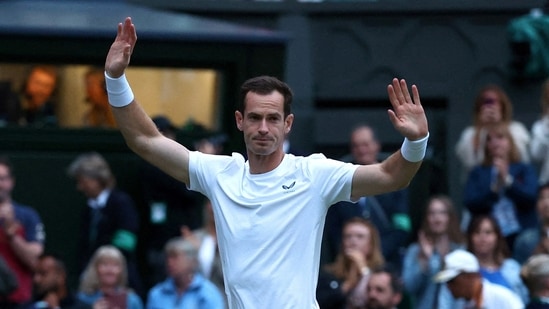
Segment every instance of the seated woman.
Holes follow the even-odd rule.
[[[507,241],[509,248],[513,248],[513,243],[517,234],[527,227],[536,226],[538,222],[535,210],[537,196],[538,178],[535,168],[532,164],[522,162],[517,148],[508,127],[503,124],[497,124],[488,128],[487,133],[486,145],[484,150],[485,154],[483,162],[472,169],[468,176],[463,199],[464,204],[473,216],[485,214],[492,215],[500,227]]]
[[[144,309],[143,302],[137,294],[128,288],[128,279],[126,261],[122,253],[115,247],[110,245],[106,245],[98,248],[91,259],[85,270],[81,279],[78,295],[77,295],[80,300],[94,306],[94,308],[113,308]]]
[[[454,304],[453,298],[445,284],[440,284],[433,281],[434,275],[442,270],[444,257],[453,250],[462,248],[462,236],[456,211],[450,198],[444,195],[435,195],[428,200],[423,219],[418,235],[418,241],[407,248],[404,259],[402,276],[406,291],[410,294],[415,304],[415,308],[451,308]]]
[[[344,309],[363,308],[366,302],[366,291],[367,284],[370,274],[370,270],[381,267],[384,263],[384,259],[381,252],[380,241],[377,229],[371,222],[359,217],[353,217],[343,224],[342,235],[342,246],[333,263],[325,266],[320,272],[319,280],[317,290],[317,299],[321,309]]]
[[[468,250],[476,256],[479,262],[481,275],[490,282],[504,286],[517,294],[524,302],[528,302],[528,293],[520,277],[520,264],[515,260],[510,257],[510,253],[500,228],[492,217],[488,215],[474,217],[470,223],[467,230],[467,236]]]

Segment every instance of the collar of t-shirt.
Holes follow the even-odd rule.
[[[89,198],[87,202],[89,207],[93,209],[99,209],[105,207],[107,201],[110,194],[110,190],[106,189],[105,189],[95,198]]]

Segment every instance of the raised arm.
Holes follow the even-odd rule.
[[[125,78],[125,70],[128,66],[137,38],[135,27],[130,17],[127,17],[123,23],[118,24],[117,36],[111,46],[106,59],[105,68],[107,88],[110,103],[119,128],[128,146],[141,157],[158,167],[175,178],[188,184],[189,180],[188,170],[189,160],[189,152],[187,148],[171,139],[163,136],[150,118],[135,100],[131,89]]]
[[[352,193],[351,198],[356,199],[362,196],[375,195],[400,189],[407,186],[419,168],[424,155],[428,137],[428,125],[425,113],[420,102],[419,91],[415,85],[411,86],[413,99],[409,92],[405,80],[399,80],[395,78],[387,89],[392,108],[388,112],[389,118],[396,130],[406,138],[401,149],[379,164],[359,166],[356,171],[353,177]]]

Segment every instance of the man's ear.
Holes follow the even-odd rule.
[[[291,129],[293,122],[294,118],[294,114],[290,114],[286,117],[285,122],[285,134],[288,134],[291,130]]]
[[[242,128],[243,116],[241,112],[237,110],[236,112],[235,110],[235,117],[236,125],[238,129],[238,130],[242,131]]]

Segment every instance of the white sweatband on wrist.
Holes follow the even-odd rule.
[[[429,136],[429,132],[424,138],[417,140],[411,141],[405,138],[403,143],[401,147],[401,153],[405,160],[412,162],[417,162],[422,161],[425,155]]]
[[[111,78],[105,70],[105,78],[107,91],[108,95],[108,99],[111,106],[118,107],[123,107],[129,105],[134,99],[134,95],[124,74],[117,78]]]

